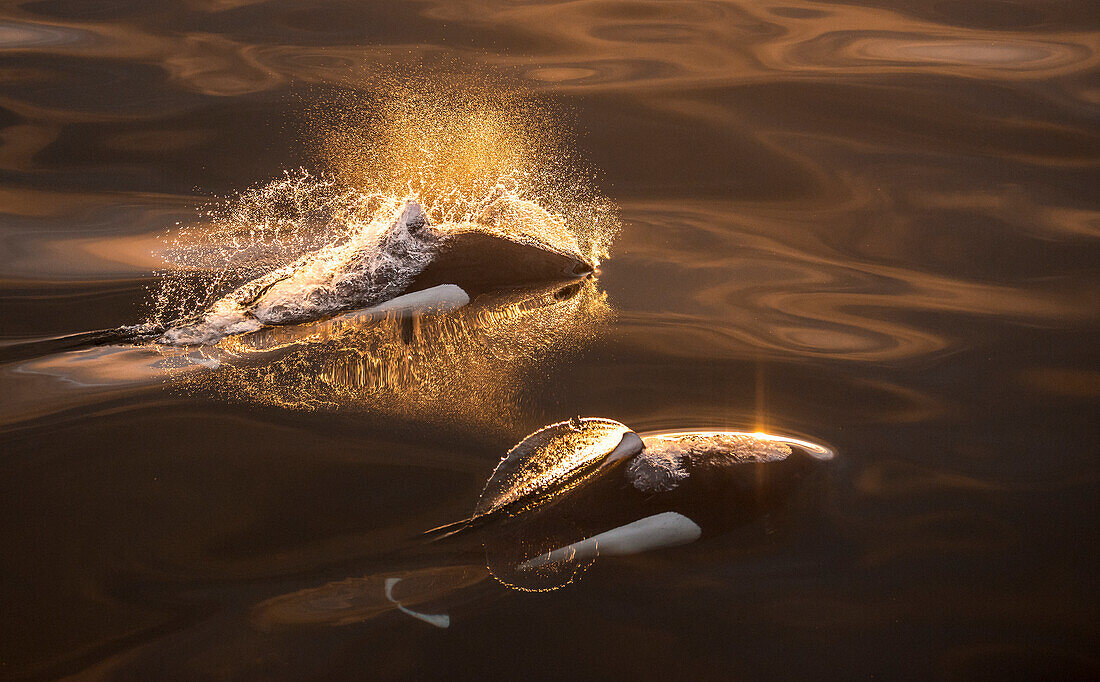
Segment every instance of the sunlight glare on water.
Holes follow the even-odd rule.
[[[0,544],[0,677],[22,679],[521,679],[561,676],[652,679],[1097,679],[1097,438],[1096,434],[1100,151],[1100,26],[1089,0],[848,0],[412,0],[17,0],[0,7]],[[420,202],[432,227],[471,240],[463,257],[487,275],[530,266],[493,236],[598,267],[592,275],[504,290],[431,280],[436,299],[385,307],[420,263],[385,239],[409,199]],[[579,415],[605,418],[646,436],[688,437],[649,462],[654,484],[633,485],[631,461],[591,471],[596,456],[558,459],[485,483],[523,436]],[[439,539],[424,532],[464,520],[514,492],[535,511]],[[167,330],[199,326],[218,304],[253,323],[165,344]],[[383,272],[363,298],[325,299],[337,274]],[[250,299],[236,292],[287,267],[292,273]],[[710,438],[738,456],[703,462]],[[255,317],[260,305],[289,302],[285,317]]]

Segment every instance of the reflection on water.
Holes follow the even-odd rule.
[[[143,392],[166,383],[173,391],[294,409],[340,408],[504,428],[514,423],[523,400],[530,396],[530,374],[537,363],[556,353],[580,351],[606,324],[612,312],[594,277],[581,280],[484,294],[471,303],[436,297],[428,309],[407,309],[394,302],[310,324],[264,328],[249,334],[226,337],[216,346],[193,347],[116,345],[63,352],[1,367],[11,388],[1,423],[17,422],[127,392]]]
[[[185,3],[125,24],[106,14],[17,10],[5,30],[8,46],[29,52],[103,59],[143,59],[162,68],[177,87],[208,95],[237,96],[281,87],[292,81],[321,82],[343,79],[389,61],[396,47],[428,56],[438,49],[454,25],[500,37],[502,50],[483,55],[456,46],[455,52],[494,63],[525,68],[531,78],[558,88],[619,89],[713,85],[828,73],[833,76],[910,73],[940,73],[982,79],[1044,78],[1086,70],[1097,65],[1097,44],[1089,31],[1076,25],[1049,26],[1045,12],[1073,16],[1073,8],[1060,3],[1039,9],[1017,26],[997,26],[1004,13],[1020,6],[1007,4],[971,25],[964,13],[951,17],[936,3],[915,14],[897,8],[794,2],[779,5],[732,2],[619,3],[602,0],[513,4],[489,0],[435,1],[415,8],[432,21],[417,34],[392,15],[379,21],[378,11],[347,0],[308,12],[290,5],[274,10],[265,3],[247,3],[240,7]],[[366,33],[392,27],[396,43],[360,42],[334,28],[332,21],[359,24]],[[301,24],[309,16],[328,30],[312,32]],[[282,36],[297,40],[281,43],[272,39]]]
[[[388,611],[399,609],[415,617],[428,618],[425,614],[411,611],[408,607],[431,601],[476,584],[489,576],[482,566],[474,565],[431,568],[354,578],[273,598],[256,607],[253,618],[260,628],[293,625],[348,625],[376,617]],[[438,616],[430,623],[447,628],[450,619],[442,620]]]
[[[349,317],[304,328],[275,328],[252,335],[228,339],[221,348],[241,360],[224,364],[218,371],[196,376],[185,388],[212,392],[217,396],[291,408],[354,407],[387,413],[498,426],[512,425],[529,389],[526,385],[538,362],[559,351],[578,351],[598,333],[611,314],[604,294],[593,277],[582,281],[485,296],[451,313],[414,316],[390,313],[378,317]],[[279,348],[293,339],[294,345]]]
[[[500,162],[525,144],[584,152],[559,179],[566,188],[602,185],[619,206],[623,230],[595,283],[479,299],[443,313],[379,315],[269,331],[205,349],[89,348],[0,364],[0,428],[4,441],[0,677],[349,678],[531,677],[569,665],[592,676],[654,678],[974,677],[1096,678],[1095,435],[1096,238],[1100,233],[1096,69],[1100,58],[1093,4],[1083,0],[914,2],[573,0],[569,2],[292,0],[26,0],[0,9],[0,354],[15,343],[132,324],[149,311],[146,293],[171,246],[230,247],[273,212],[225,224],[223,196],[343,160],[342,183],[409,167],[366,153],[385,141],[405,161],[427,148],[456,169],[479,157],[479,134],[447,152],[442,135],[371,137],[372,103],[393,102],[393,74],[474,75],[483,93],[506,81],[543,121],[520,146],[492,145]],[[500,453],[525,433],[576,414],[608,414],[635,428],[667,432],[718,425],[802,434],[843,454],[790,492],[761,501],[755,475],[680,479],[686,455],[670,448],[649,470],[679,484],[650,499],[626,478],[601,476],[514,523],[423,545],[422,530],[468,515]],[[605,561],[570,588],[543,597],[506,590],[485,571],[528,590],[555,587],[582,571],[597,539],[671,512],[701,529],[697,543]],[[511,141],[504,119],[453,116],[456,127]],[[523,563],[568,554],[580,559],[524,571]],[[355,144],[325,147],[334,126]],[[221,266],[192,268],[200,280]]]
[[[724,204],[695,202],[689,207],[673,206],[668,202],[642,202],[623,206],[637,240],[626,259],[629,265],[692,282],[689,288],[647,290],[633,295],[627,307],[641,313],[659,310],[672,312],[642,317],[646,345],[660,344],[667,353],[684,352],[684,336],[702,334],[723,339],[712,351],[743,355],[749,350],[767,356],[890,362],[913,359],[957,348],[963,340],[947,321],[958,316],[999,318],[1047,324],[1090,318],[1096,311],[1081,304],[1076,292],[1057,282],[1025,282],[1013,285],[968,279],[928,269],[920,271],[889,262],[839,253],[816,234],[812,222],[821,219],[820,211],[810,210],[793,215],[777,215],[774,210],[735,208]],[[943,325],[929,324],[931,314],[946,321]],[[690,240],[675,238],[690,229]],[[707,253],[699,254],[699,242],[706,244]],[[632,332],[625,343],[640,337]]]
[[[1007,37],[1000,31],[946,24],[884,8],[793,1],[778,5],[733,2],[618,5],[600,0],[566,3],[536,3],[519,6],[472,0],[465,2],[437,2],[428,15],[457,22],[475,12],[480,21],[506,32],[538,34],[549,45],[568,43],[572,48],[567,57],[558,57],[549,49],[537,55],[540,66],[528,72],[532,78],[576,89],[624,89],[724,85],[768,79],[798,78],[823,73],[839,77],[875,73],[947,73],[983,79],[1045,77],[1092,68],[1097,62],[1096,41],[1087,31],[1044,32],[1033,36]],[[500,63],[517,63],[500,56]]]

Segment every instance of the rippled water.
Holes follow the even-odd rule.
[[[1100,29],[1089,2],[763,2],[363,2],[48,0],[6,4],[0,21],[0,353],[21,342],[136,323],[148,316],[167,234],[198,223],[205,204],[315,162],[317,107],[335,96],[377,97],[375,76],[402,64],[500,75],[566,112],[580,150],[618,206],[623,229],[598,277],[575,289],[529,291],[447,318],[363,320],[351,346],[321,351],[279,334],[230,349],[239,362],[199,351],[106,346],[2,363],[3,561],[0,676],[229,677],[691,678],[1097,676],[1097,562],[1096,359],[1100,162]],[[612,418],[641,431],[722,427],[783,432],[827,444],[838,453],[811,485],[745,526],[731,497],[689,500],[703,537],[689,545],[599,561],[563,589],[531,595],[489,580],[479,546],[420,543],[420,531],[468,516],[498,458],[533,429],[579,414]],[[397,603],[449,618],[449,628],[397,610]]]

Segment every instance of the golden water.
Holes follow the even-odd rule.
[[[499,300],[412,328],[392,318],[309,342],[273,337],[269,348],[93,348],[0,365],[1,515],[0,676],[126,678],[521,678],[573,676],[696,679],[1096,677],[1096,368],[1100,25],[1086,0],[828,1],[439,0],[301,3],[285,0],[32,0],[0,8],[0,344],[120,326],[200,308],[241,281],[367,230],[408,196],[422,199],[436,223],[472,221],[499,195],[530,200],[600,265],[599,276],[570,297]],[[420,544],[421,531],[468,516],[498,459],[526,433],[577,415],[609,417],[645,434],[711,430],[788,434],[835,450],[817,480],[760,517],[745,513],[746,499],[722,488],[682,501],[704,534],[695,544],[597,563],[552,594],[524,595],[484,579],[487,555],[513,560],[524,539],[501,535],[494,554],[472,544]],[[635,520],[612,485],[576,527],[554,529],[555,548]],[[451,616],[447,631],[405,614],[384,593],[412,610]],[[333,628],[333,602],[370,616]]]

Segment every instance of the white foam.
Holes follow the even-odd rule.
[[[351,307],[373,306],[398,296],[431,261],[443,240],[442,235],[428,227],[423,211],[416,202],[409,201],[387,229],[382,230],[378,224],[366,225],[352,238],[340,244],[328,246],[302,257],[297,261],[246,283],[218,301],[195,323],[176,326],[164,332],[158,340],[162,343],[174,345],[212,344],[225,337],[253,331],[265,325],[282,325],[318,319]]]

